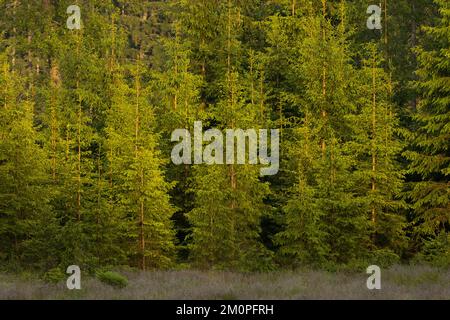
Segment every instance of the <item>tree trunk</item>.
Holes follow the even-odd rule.
[[[140,264],[141,270],[145,271],[146,267],[145,248],[145,238],[144,225],[145,221],[144,208],[144,174],[143,168],[140,168],[136,189],[138,198],[139,240],[139,250],[141,259]],[[135,88],[136,92],[135,115],[135,162],[138,163],[139,159],[139,145],[140,123],[140,87],[139,70],[136,70]],[[140,63],[140,54],[138,58],[137,68],[140,68],[139,61]]]
[[[386,46],[386,51],[388,51],[387,44],[388,46],[388,5],[387,0],[384,0],[384,42]]]
[[[81,162],[82,158],[81,153],[81,137],[82,115],[82,98],[80,93],[79,74],[79,70],[77,70],[77,75],[76,88],[78,95],[78,113],[77,136],[77,149],[78,153],[77,160],[77,220],[80,221],[81,219]],[[78,34],[77,39],[77,46],[76,50],[77,54],[77,58],[79,56],[80,36]]]
[[[232,5],[231,0],[228,0],[228,22],[227,29],[228,33],[227,46],[228,50],[227,65],[229,100],[230,108],[233,114],[236,112],[234,102],[235,97],[234,94],[234,86],[232,82],[231,51],[231,38],[232,20],[231,11]],[[235,211],[237,207],[237,204],[235,199],[235,195],[237,187],[237,180],[235,168],[234,164],[230,164],[230,182],[232,191],[231,210],[232,217],[231,218],[230,235],[233,241],[231,254],[232,260],[235,256],[235,246],[234,242],[235,236]],[[234,115],[231,124],[232,129],[235,129]]]
[[[15,42],[17,38],[16,18],[16,11],[18,3],[18,1],[16,0],[14,0],[13,5],[13,22],[14,24],[12,34],[13,34],[13,38],[12,53],[11,52],[12,58],[12,70],[14,70],[16,62],[16,46]]]
[[[416,46],[417,42],[417,31],[416,12],[416,8],[414,2],[412,2],[412,12],[411,33],[411,47],[413,48]],[[417,97],[415,93],[413,93],[413,98],[411,102],[411,108],[414,113],[417,111],[417,107],[418,101]],[[415,62],[416,59],[416,55],[414,51],[412,51],[412,54]]]
[[[373,62],[372,73],[372,83],[373,87],[372,98],[372,152],[372,193],[374,194],[376,191],[376,181],[375,177],[377,170],[377,165],[376,142],[376,122],[377,124],[376,113],[377,104],[376,97],[376,75],[375,62]],[[376,223],[377,215],[376,211],[375,204],[372,204],[371,217],[372,221],[375,226]]]
[[[327,90],[327,79],[326,64],[324,61],[323,65],[322,74],[322,90],[323,102],[325,105]],[[327,14],[327,4],[326,0],[322,0],[322,10],[323,18],[325,21]],[[322,157],[325,158],[326,150],[326,137],[324,136],[321,143]],[[324,25],[322,29],[322,41],[325,42],[326,38],[325,22],[324,20]],[[322,117],[324,122],[326,122],[327,116],[327,112],[324,108],[322,111]]]
[[[51,77],[51,83],[50,83],[52,90],[50,105],[50,114],[51,122],[50,120],[51,132],[51,156],[52,178],[55,183],[56,182],[57,164],[58,130],[57,107],[57,103],[56,99],[58,90],[59,82],[58,65],[53,61],[50,73]]]

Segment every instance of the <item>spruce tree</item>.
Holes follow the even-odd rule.
[[[415,126],[414,130],[409,132],[408,137],[410,149],[404,153],[410,163],[408,172],[419,181],[411,182],[411,188],[407,194],[413,204],[415,233],[418,241],[425,241],[427,247],[434,247],[429,241],[439,244],[439,249],[427,259],[437,259],[439,255],[446,255],[448,264],[449,242],[448,236],[450,217],[450,188],[449,184],[450,168],[449,133],[450,113],[448,78],[450,74],[449,46],[450,24],[450,7],[448,1],[435,1],[439,5],[441,17],[437,25],[424,28],[427,42],[423,43],[417,50],[420,67],[417,73],[419,79],[416,83],[416,88],[420,98],[417,112],[414,116]]]
[[[168,192],[171,187],[165,180],[161,169],[162,165],[157,136],[154,132],[155,120],[153,109],[148,100],[149,94],[148,88],[142,86],[142,64],[138,63],[130,67],[127,78],[120,69],[115,70],[112,85],[112,105],[108,115],[107,135],[108,159],[110,170],[111,188],[114,209],[120,217],[124,228],[120,237],[128,243],[127,253],[132,264],[138,266],[143,270],[150,268],[166,268],[171,266],[174,252],[174,244],[172,224],[170,220],[174,210],[169,200]],[[133,83],[127,84],[128,77]]]
[[[355,182],[352,170],[356,160],[352,150],[348,149],[347,144],[352,138],[351,123],[348,117],[355,109],[353,98],[356,77],[348,47],[347,32],[342,20],[335,26],[329,16],[329,9],[327,1],[322,1],[320,8],[310,6],[305,8],[304,15],[298,23],[298,39],[294,44],[292,57],[298,57],[292,63],[292,81],[296,81],[298,90],[293,96],[299,119],[292,130],[292,140],[287,147],[291,158],[290,165],[297,178],[293,180],[293,186],[287,191],[291,194],[285,206],[286,218],[286,229],[278,235],[278,242],[283,256],[291,257],[293,263],[330,264],[348,263],[359,259],[367,253],[369,237],[368,221],[364,211],[355,199],[353,188]]]
[[[359,77],[357,105],[358,109],[350,118],[353,123],[353,132],[354,138],[346,145],[356,156],[355,170],[353,174],[355,178],[355,200],[363,205],[371,222],[372,241],[371,248],[375,253],[385,254],[395,258],[389,251],[378,251],[381,250],[390,250],[400,255],[405,247],[405,238],[404,229],[406,225],[402,210],[406,208],[406,204],[400,200],[400,194],[403,188],[403,175],[400,165],[397,161],[402,145],[398,136],[399,126],[398,119],[394,111],[395,107],[391,101],[392,84],[389,76],[381,67],[383,63],[377,44],[369,43],[366,47],[363,62],[363,67],[358,71]]]
[[[45,172],[47,165],[44,151],[38,144],[39,139],[34,124],[34,105],[29,96],[23,81],[16,72],[11,71],[11,66],[8,62],[6,54],[1,54],[0,59],[1,68],[0,81],[1,90],[0,94],[1,105],[0,118],[0,181],[2,181],[0,188],[0,237],[1,241],[0,250],[0,259],[12,266],[16,267],[25,266],[27,262],[29,267],[45,267],[48,259],[43,253],[53,252],[55,244],[51,230],[55,222],[50,213],[48,181]],[[48,231],[46,238],[42,237],[44,231]],[[38,242],[42,246],[37,246]]]
[[[189,220],[193,227],[191,250],[191,255],[194,265],[204,268],[213,268],[243,270],[262,269],[271,267],[270,254],[260,241],[260,226],[264,208],[264,199],[269,193],[268,185],[259,180],[259,167],[251,164],[243,165],[230,164],[226,165],[217,165],[197,166],[195,170],[193,190],[195,197],[195,207],[188,215]],[[239,35],[241,28],[241,7],[234,1],[230,0],[220,6],[221,22],[217,31],[220,35],[221,45],[225,49],[220,57],[223,61],[215,68],[223,72],[220,78],[214,80],[220,87],[222,92],[216,105],[212,108],[213,124],[221,130],[230,129],[257,129],[258,105],[252,104],[250,98],[243,93],[249,85],[243,83],[245,78],[242,66],[241,54],[243,50],[239,40]]]
[[[187,40],[185,27],[176,15],[175,21],[172,25],[172,33],[170,37],[161,39],[161,45],[163,49],[166,62],[161,69],[152,71],[154,89],[152,89],[153,94],[151,100],[155,107],[156,113],[160,116],[156,117],[157,129],[161,134],[160,146],[163,153],[167,158],[166,168],[168,181],[175,182],[175,187],[171,192],[172,202],[178,209],[173,218],[179,244],[180,257],[187,259],[187,237],[190,231],[186,215],[193,208],[192,197],[190,186],[192,174],[191,166],[187,165],[176,166],[169,159],[172,147],[171,136],[173,131],[179,129],[185,129],[193,133],[194,122],[204,120],[207,112],[200,102],[200,92],[203,82],[202,76],[193,72],[191,42]]]

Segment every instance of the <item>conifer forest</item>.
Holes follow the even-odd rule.
[[[0,273],[31,273],[42,279],[65,278],[67,266],[78,266],[86,275],[121,268],[138,272],[160,272],[172,270],[210,272],[273,273],[304,268],[334,272],[342,270],[365,270],[370,264],[382,267],[424,265],[436,268],[450,268],[450,2],[446,0],[55,0],[0,0]]]

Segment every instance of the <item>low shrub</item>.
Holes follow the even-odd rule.
[[[116,288],[125,288],[128,284],[128,279],[124,276],[116,272],[108,271],[104,271],[106,272],[100,271],[102,272],[97,272],[97,278],[102,282]]]
[[[53,268],[46,272],[42,277],[44,281],[51,283],[57,283],[62,281],[66,278],[66,274],[59,268]]]

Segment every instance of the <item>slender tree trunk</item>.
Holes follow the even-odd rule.
[[[51,156],[52,178],[55,183],[56,182],[57,164],[57,159],[58,137],[58,128],[57,107],[57,103],[56,99],[58,95],[59,78],[57,62],[53,62],[50,73],[51,75],[51,81],[50,85],[52,89],[51,99],[50,106],[50,114],[51,122],[50,120],[51,132]]]
[[[186,93],[184,97],[185,118],[185,129],[188,130],[189,130],[190,109],[189,106],[188,96]],[[190,170],[190,166],[187,164],[185,164],[184,169],[185,182],[186,181],[187,181],[189,174]],[[188,72],[188,65],[185,65],[184,73],[187,74]]]
[[[77,218],[79,222],[81,219],[81,162],[82,158],[81,153],[81,133],[82,115],[81,98],[79,94],[78,117],[77,139],[77,149],[78,153],[77,158],[77,182],[78,186],[77,193]],[[77,90],[79,86],[78,80],[77,83]]]
[[[16,18],[16,10],[18,5],[18,1],[16,0],[14,0],[13,5],[13,22],[14,24],[12,34],[13,34],[13,38],[12,53],[11,52],[12,58],[12,67],[13,71],[15,69],[16,59],[16,42],[15,44],[17,37]]]
[[[32,40],[32,35],[31,30],[28,30],[27,41],[27,43],[29,47],[27,53],[28,70],[29,70],[31,76],[33,67],[32,56],[31,46]]]
[[[377,162],[376,141],[377,137],[376,128],[377,123],[376,114],[377,110],[376,89],[376,75],[375,62],[373,62],[372,73],[372,113],[372,171],[372,193],[376,193],[376,184]],[[373,223],[376,224],[377,214],[375,204],[372,204],[371,217]]]
[[[254,54],[252,51],[250,54],[250,67],[251,85],[251,103],[252,107],[254,106],[255,102],[255,86],[254,82],[255,77],[254,66]]]
[[[386,148],[385,154],[386,162],[388,158],[388,151],[387,151],[391,133],[391,128],[389,124],[388,126],[388,122],[390,124],[393,117],[393,113],[392,108],[390,103],[389,104],[385,111],[386,120],[385,123],[385,150]],[[393,94],[392,76],[392,72],[390,72],[389,77],[388,89],[389,95],[389,102],[391,102],[391,101]]]
[[[231,12],[232,6],[232,1],[228,0],[228,6],[227,45],[228,50],[227,63],[227,73],[228,81],[229,99],[230,109],[232,112],[232,117],[231,126],[233,130],[235,128],[234,115],[236,111],[234,103],[235,99],[234,92],[234,86],[232,82],[231,50],[231,44],[232,16]],[[232,247],[231,257],[234,258],[235,256],[235,246],[234,242],[235,238],[235,210],[237,206],[236,200],[234,198],[236,193],[237,185],[237,181],[236,172],[234,164],[230,164],[230,182],[232,191],[231,212],[232,215],[231,220],[231,232],[230,234],[233,242]]]
[[[264,120],[264,105],[265,101],[264,96],[264,72],[265,71],[261,70],[260,79],[260,110],[261,124],[263,124]]]
[[[139,207],[140,213],[140,234],[139,236],[140,240],[141,260],[141,268],[144,272],[146,269],[146,262],[145,249],[146,251],[145,242],[145,232],[144,227],[145,223],[144,206],[144,200],[140,198],[140,209]],[[140,176],[141,188],[143,191],[144,187],[144,169],[142,168],[140,172]]]
[[[100,231],[101,225],[100,211],[102,207],[101,203],[102,195],[102,182],[103,178],[102,177],[101,156],[101,148],[99,145],[99,149],[97,157],[97,169],[98,167],[97,173],[98,177],[97,178],[97,200],[96,221],[96,231],[97,253],[98,260],[101,261],[100,256],[100,249],[101,251],[100,244],[101,235]]]
[[[111,38],[112,40],[110,56],[109,61],[109,66],[108,66],[110,77],[111,75],[111,80],[114,85],[115,81],[115,73],[114,75],[116,59],[115,56],[116,35],[115,18],[114,13],[111,18],[112,34]],[[113,167],[114,155],[114,151],[112,146],[109,146],[109,155],[110,153],[109,162],[109,186],[112,190],[113,184]],[[109,88],[109,93],[111,103],[113,94]]]
[[[140,264],[141,270],[146,270],[145,245],[145,236],[144,227],[145,223],[144,204],[144,170],[143,168],[139,168],[138,182],[137,189],[138,201],[139,233],[139,248],[141,259]],[[140,87],[139,70],[136,71],[135,88],[136,92],[135,115],[135,162],[138,163],[139,159],[140,119]],[[140,68],[139,62],[140,60],[140,55],[139,53],[137,68]]]
[[[68,129],[66,131],[66,136],[65,143],[66,141],[65,156],[65,161],[67,162],[69,160],[70,150],[70,146],[69,135],[70,133]]]
[[[175,64],[174,69],[176,82],[176,86],[174,95],[173,100],[173,107],[174,111],[177,111],[178,107],[178,94],[179,90],[178,73],[179,73],[178,69],[178,65],[179,45],[179,26],[177,22],[175,22],[176,26],[175,27],[175,39],[176,49],[174,63]]]
[[[4,90],[5,94],[4,93],[4,98],[3,105],[5,110],[8,109],[8,95],[6,94],[7,90],[7,88],[3,87],[2,90]],[[3,67],[4,78],[7,79],[8,75],[8,65],[6,64],[4,64]]]
[[[387,0],[384,0],[384,42],[386,46],[386,50],[388,51],[387,44],[388,46],[388,4]]]
[[[201,63],[201,73],[203,80],[206,76],[206,58],[203,52],[203,55]],[[205,44],[206,42],[203,35],[201,37],[200,43],[200,47],[203,48],[205,47]]]
[[[322,89],[323,103],[325,104],[327,92],[327,75],[326,64],[325,61],[322,70]],[[326,31],[325,22],[327,14],[327,2],[326,0],[322,0],[322,4],[323,24],[324,24],[322,28],[322,41],[325,42],[326,40]],[[322,153],[322,157],[325,158],[326,150],[326,137],[322,137],[321,147]],[[326,122],[327,118],[327,112],[324,108],[322,111],[322,117],[324,122]]]
[[[203,55],[201,63],[201,72],[202,80],[205,81],[206,79],[206,58],[203,52]],[[207,103],[206,99],[204,95],[203,96],[202,94],[200,107],[201,111],[205,111],[203,110],[206,109]],[[203,48],[205,45],[205,40],[202,35],[201,42],[201,47]]]
[[[81,219],[81,162],[82,158],[81,151],[81,137],[82,115],[82,99],[80,89],[79,70],[77,70],[76,90],[78,95],[78,113],[77,136],[77,153],[78,151],[77,158],[77,220],[80,221]],[[79,56],[80,47],[80,37],[81,36],[77,35],[77,49],[76,47],[77,56]]]
[[[412,1],[412,12],[411,33],[411,45],[413,49],[417,44],[417,28],[416,13],[416,9],[414,1]],[[413,98],[411,102],[411,107],[413,112],[417,112],[417,107],[418,101],[417,96],[414,92],[413,94]],[[416,55],[414,51],[412,51],[412,56],[413,54],[414,61],[416,61]]]

